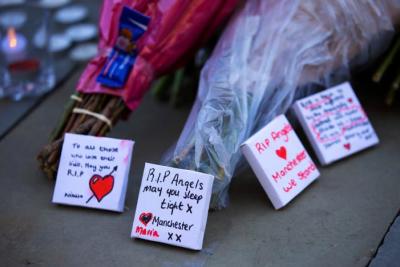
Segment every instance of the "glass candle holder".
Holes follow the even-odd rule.
[[[25,97],[29,97],[41,95],[52,89],[55,83],[55,77],[49,45],[49,38],[50,34],[49,23],[50,15],[48,10],[40,6],[36,3],[29,3],[0,6],[0,98],[8,97],[14,100],[19,100]]]

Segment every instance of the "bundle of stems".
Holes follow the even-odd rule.
[[[130,112],[120,97],[104,94],[96,94],[74,93],[66,106],[61,119],[59,123],[53,131],[50,137],[50,143],[43,148],[39,153],[37,157],[40,167],[46,174],[50,178],[54,179],[57,173],[60,156],[65,133],[71,133],[96,136],[105,136],[111,129],[110,125],[100,118],[88,114],[76,113],[77,109],[99,114],[102,117],[107,118],[113,127],[118,121]],[[199,78],[201,68],[205,61],[204,57],[200,62],[190,61],[183,67],[170,74],[164,76],[155,81],[151,90],[158,99],[161,99],[163,95],[169,94],[169,101],[175,106],[187,101],[191,102],[195,95],[197,82]],[[183,95],[184,91],[188,91],[188,96]],[[183,90],[187,87],[193,88],[190,90]]]
[[[103,94],[91,94],[75,93],[67,104],[62,118],[50,137],[50,141],[39,153],[37,157],[41,168],[49,178],[55,178],[57,171],[63,142],[65,133],[71,133],[98,136],[105,136],[117,122],[120,119],[129,112],[123,101],[120,97]],[[98,114],[94,117],[92,114]],[[88,112],[81,112],[82,110]]]
[[[214,46],[215,46],[216,40],[212,39],[203,47],[196,52],[195,56],[192,60],[188,61],[186,65],[178,69],[174,72],[165,75],[156,80],[151,87],[151,93],[156,99],[165,102],[169,102],[174,107],[178,107],[193,103],[195,99],[201,71]]]

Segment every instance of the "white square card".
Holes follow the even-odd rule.
[[[243,153],[267,194],[276,210],[287,204],[319,176],[319,172],[314,163],[307,152],[288,121],[284,115],[280,115],[242,144],[241,149]]]
[[[65,135],[53,198],[53,203],[63,204],[123,212],[133,146],[134,142],[129,140],[122,140],[103,137],[97,137],[82,135],[71,134],[67,133]]]
[[[350,84],[344,83],[332,88],[299,100],[294,105],[294,110],[321,163],[325,165],[355,153],[368,147],[378,144],[379,142],[378,138]]]
[[[131,235],[131,237],[140,238],[201,251],[207,220],[214,176],[193,171],[146,163],[141,184]]]

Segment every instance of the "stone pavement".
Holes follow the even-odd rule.
[[[377,252],[377,255],[371,260],[370,267],[395,267],[400,265],[400,216],[398,216],[390,228]]]
[[[397,161],[400,157],[400,108],[386,109],[378,91],[368,98],[360,97],[381,141],[380,145],[327,167],[320,167],[321,178],[285,208],[279,211],[275,211],[252,172],[248,170],[234,178],[230,192],[231,202],[229,207],[222,211],[210,213],[206,230],[203,250],[199,252],[138,240],[132,240],[129,236],[132,224],[144,162],[157,163],[162,155],[178,136],[189,110],[175,110],[167,105],[158,103],[148,95],[140,107],[127,122],[121,122],[110,135],[117,138],[130,138],[136,140],[126,202],[127,210],[122,214],[51,204],[54,182],[47,179],[37,167],[36,154],[47,141],[47,137],[61,114],[61,108],[71,94],[81,69],[68,82],[44,100],[40,106],[0,141],[0,196],[0,257],[2,266],[19,266],[23,265],[54,266],[221,266],[364,266],[369,263],[400,207],[400,165]],[[393,242],[398,246],[399,242],[387,238],[382,247]],[[378,265],[382,262],[379,252],[373,263]]]

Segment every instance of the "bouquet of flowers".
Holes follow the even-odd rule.
[[[100,136],[105,135],[118,120],[126,114],[138,107],[144,94],[149,88],[153,80],[160,76],[172,71],[184,64],[194,53],[199,45],[203,43],[234,9],[236,5],[236,0],[112,0],[103,2],[99,25],[100,34],[99,53],[88,65],[81,77],[77,87],[77,93],[71,96],[71,101],[67,106],[63,117],[53,134],[50,143],[39,152],[38,159],[41,167],[49,177],[54,177],[57,170],[63,139],[64,133],[68,132]]]
[[[227,206],[228,200],[228,187],[236,169],[241,162],[240,146],[252,133],[266,124],[276,116],[287,111],[295,98],[307,92],[309,88],[316,86],[324,88],[349,78],[350,70],[367,62],[385,49],[394,32],[394,20],[398,14],[400,1],[348,0],[314,1],[290,0],[248,0],[243,7],[230,21],[211,56],[202,70],[197,98],[177,144],[164,156],[163,163],[187,169],[191,169],[212,174],[217,178],[213,188],[212,208],[217,209]]]

